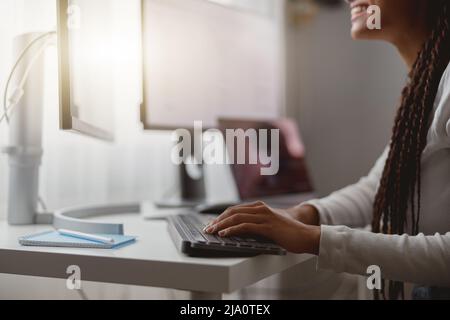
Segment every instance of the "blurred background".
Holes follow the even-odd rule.
[[[388,142],[396,106],[406,77],[406,69],[393,48],[383,43],[353,42],[350,37],[350,14],[344,1],[272,0],[231,1],[213,0],[208,2],[222,19],[226,20],[231,11],[238,10],[250,15],[262,15],[278,26],[282,56],[278,99],[283,115],[294,118],[298,123],[306,146],[308,163],[317,193],[322,196],[355,181],[369,170]],[[117,22],[113,30],[126,49],[119,57],[124,61],[114,69],[114,99],[116,142],[112,144],[58,131],[58,103],[56,49],[48,50],[46,58],[49,70],[46,75],[44,148],[45,152],[41,174],[41,194],[50,209],[88,203],[105,203],[109,201],[137,201],[158,199],[173,189],[177,178],[176,170],[170,161],[170,133],[142,132],[139,120],[139,104],[141,97],[140,60],[128,52],[139,51],[139,34],[132,31],[140,29],[139,12],[139,0],[116,1]],[[6,77],[12,62],[12,40],[15,35],[26,32],[56,29],[55,0],[0,0],[0,92],[4,89]],[[37,279],[0,275],[0,298],[78,298],[74,294],[65,290],[58,280]],[[96,298],[172,298],[183,293],[162,290],[90,284],[87,293]],[[359,285],[355,282],[345,289],[332,275],[327,273],[320,279],[329,285],[319,293],[298,294],[298,297],[344,298],[347,294],[356,297]],[[0,157],[0,219],[5,219],[7,191],[7,157]],[[214,197],[230,197],[237,192],[231,187],[225,190],[213,182],[217,175],[227,176],[230,172],[220,172],[213,167],[207,178],[209,192]],[[3,124],[0,128],[0,146],[8,145],[8,131]],[[183,0],[185,7],[194,6],[208,0]],[[37,289],[45,285],[48,289],[48,297],[41,292],[36,296]],[[179,20],[174,20],[173,24],[184,24]],[[240,33],[230,24],[231,31]],[[157,2],[165,0],[147,0]]]

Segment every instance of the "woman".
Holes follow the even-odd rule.
[[[390,144],[369,175],[356,184],[339,191],[324,199],[312,201],[287,210],[272,209],[261,202],[230,208],[208,226],[206,231],[226,237],[244,234],[260,235],[271,239],[293,253],[308,253],[318,255],[319,267],[337,271],[365,275],[369,266],[376,265],[381,268],[383,277],[389,281],[389,286],[382,290],[385,298],[396,299],[403,295],[403,281],[423,285],[427,294],[435,287],[450,287],[450,71],[448,67],[450,60],[450,0],[347,0],[351,8],[352,20],[352,38],[357,39],[384,40],[395,46],[410,70],[408,82],[404,88]],[[371,5],[378,5],[382,15],[382,30],[369,30],[367,8]],[[372,233],[349,228],[362,228],[372,223]]]

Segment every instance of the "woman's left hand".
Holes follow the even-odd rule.
[[[229,208],[224,213],[214,220],[205,228],[205,232],[212,234],[217,234],[222,237],[228,237],[248,235],[259,236],[269,239],[273,241],[290,252],[295,253],[306,253],[318,255],[319,251],[321,230],[320,227],[306,225],[289,217],[289,214],[283,210],[274,209],[261,202],[257,202],[252,204],[246,204]]]

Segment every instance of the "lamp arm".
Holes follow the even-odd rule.
[[[32,67],[36,61],[44,51],[48,45],[48,38],[51,38],[56,35],[56,31],[50,31],[39,35],[28,43],[19,55],[10,72],[8,77],[4,91],[3,98],[3,114],[0,118],[0,123],[5,119],[9,124],[9,118],[8,113],[10,108],[11,108],[18,103],[23,95],[23,87],[28,77]],[[43,46],[39,50],[31,59],[31,60],[18,87],[15,91],[11,98],[8,98],[8,93],[11,82],[20,64],[25,58],[28,53],[33,47],[33,46],[38,43],[43,39],[47,40]],[[11,103],[8,107],[8,100],[12,99]]]

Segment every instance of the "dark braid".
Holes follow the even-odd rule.
[[[421,203],[421,165],[422,155],[427,143],[427,136],[437,93],[442,75],[450,61],[450,0],[434,0],[430,2],[429,19],[431,34],[418,55],[417,59],[409,75],[408,82],[402,93],[401,103],[395,122],[389,153],[374,204],[373,232],[396,235],[403,235],[406,231],[404,226],[410,226],[411,235],[418,235],[419,227]],[[390,281],[388,299],[404,298],[404,292],[403,283]],[[385,285],[383,282],[382,295],[386,298]],[[379,292],[376,292],[375,297],[379,299]]]

